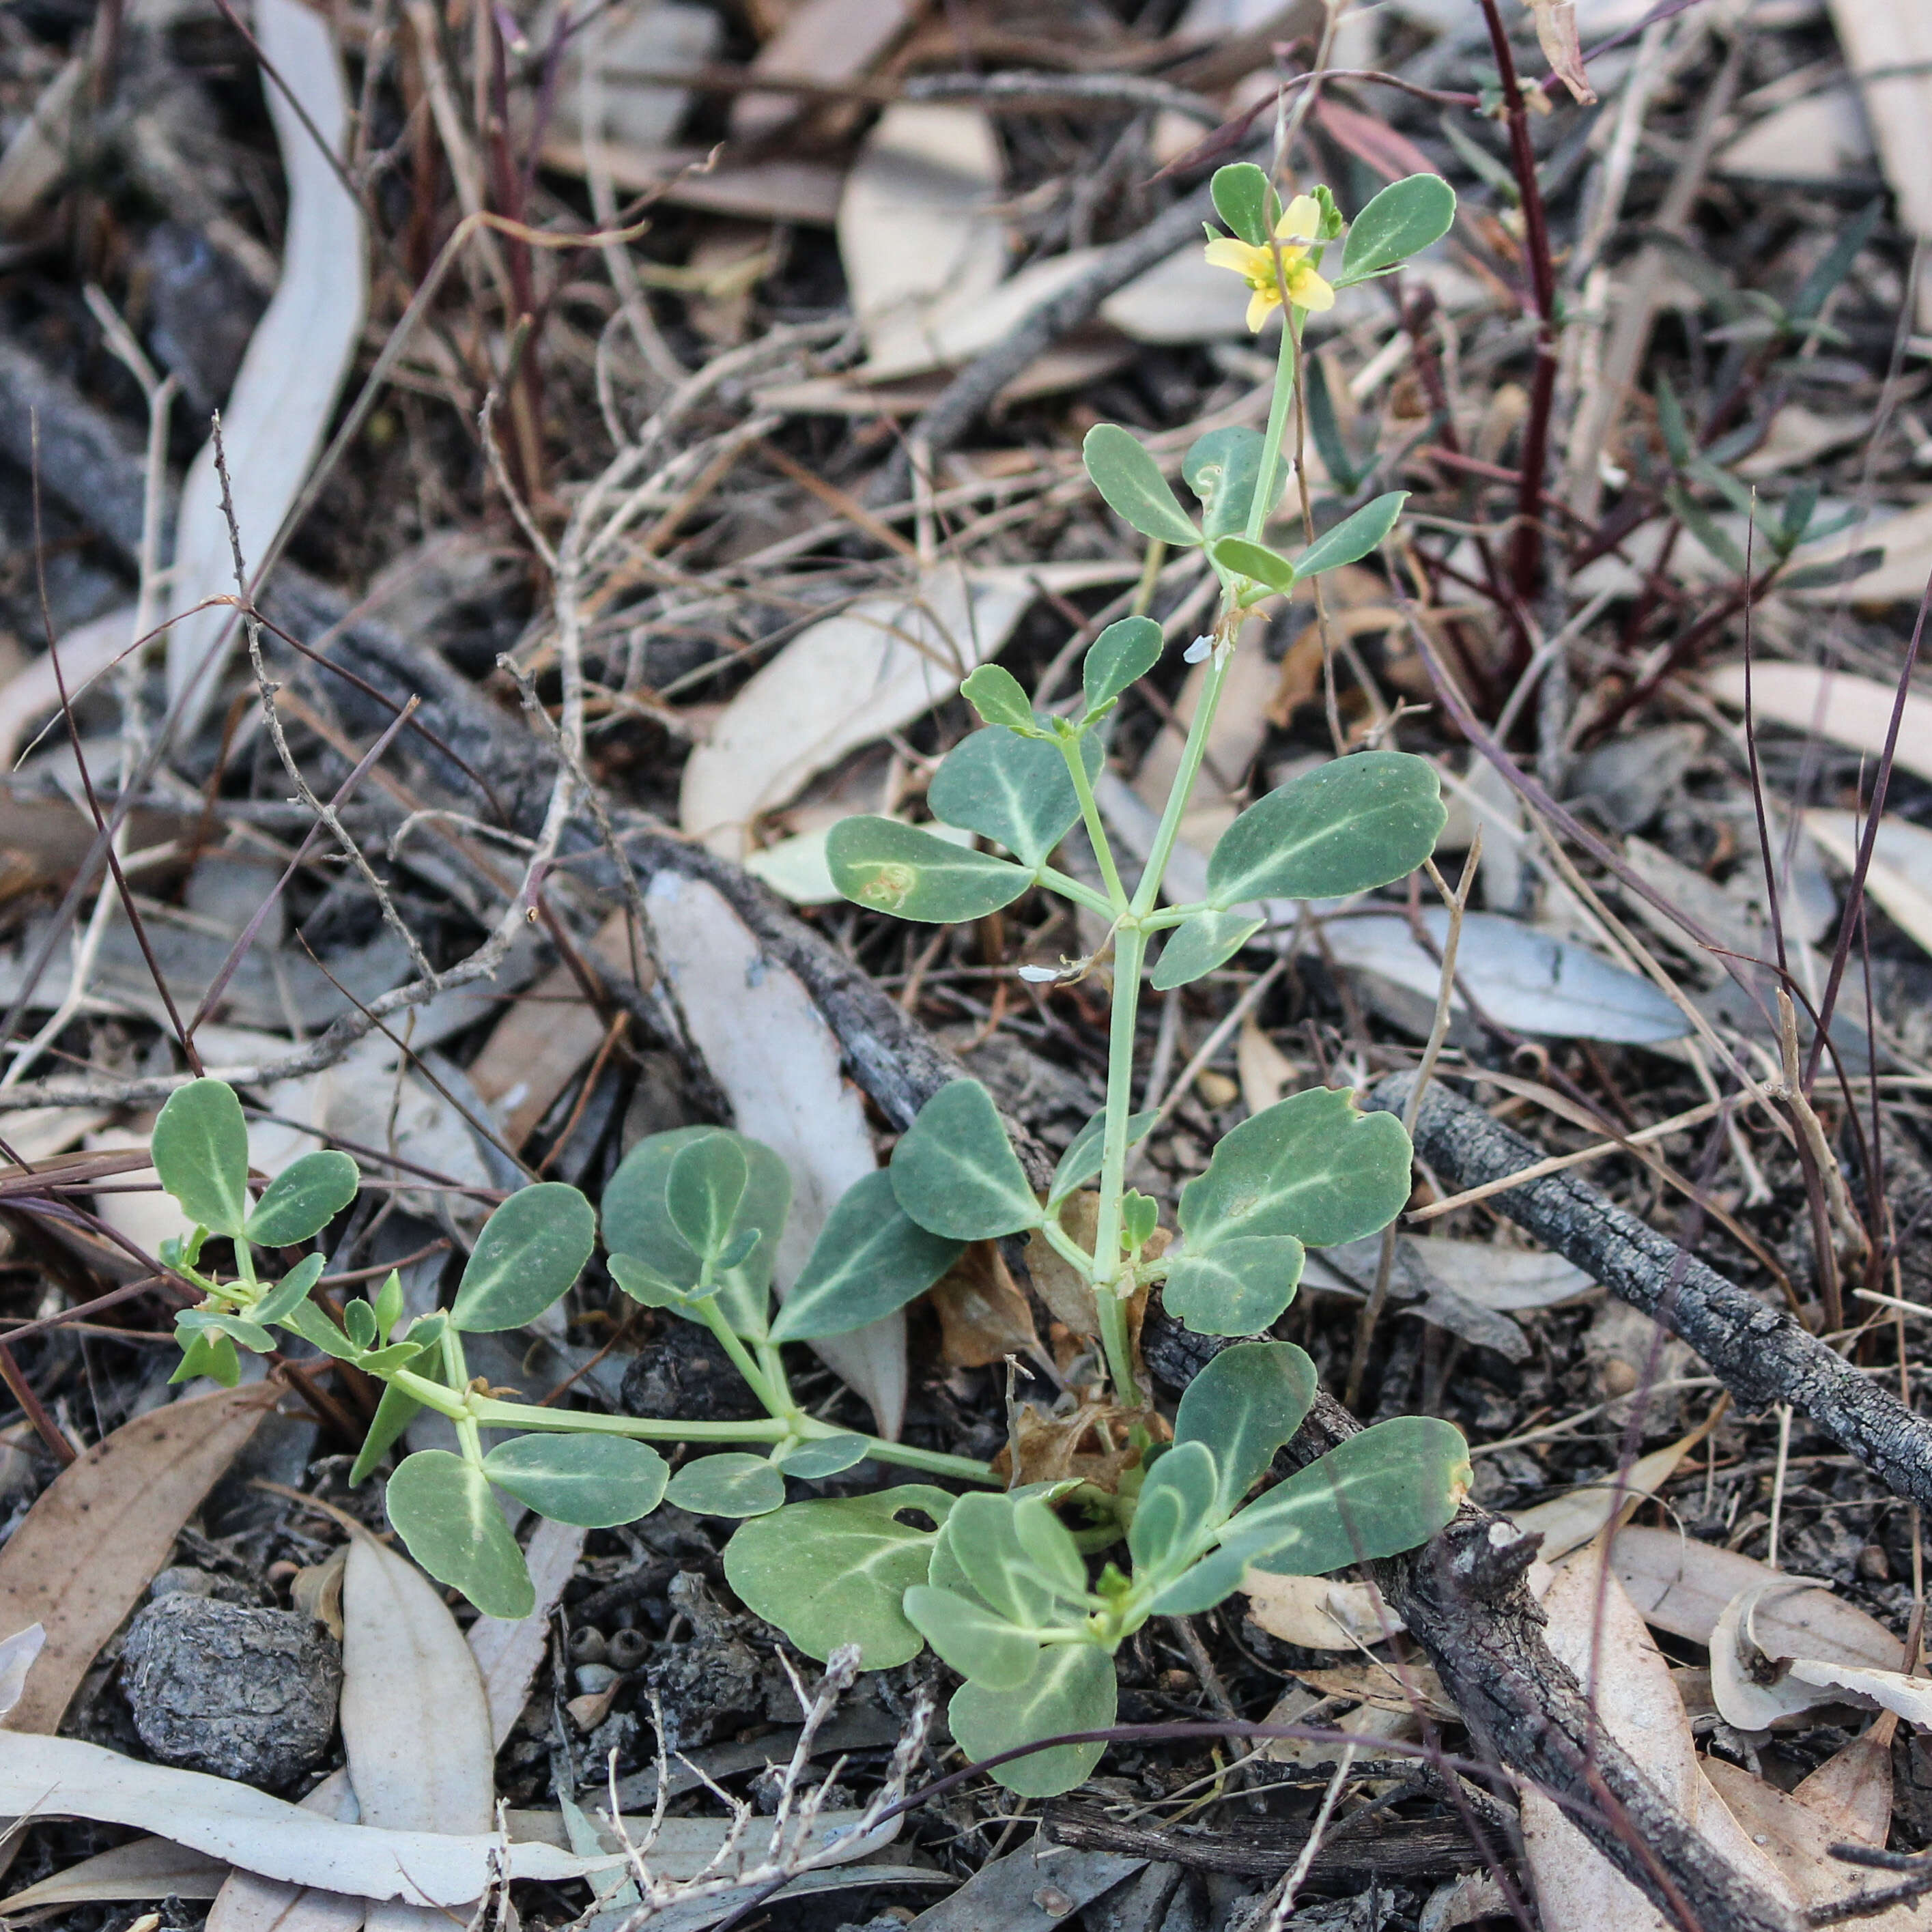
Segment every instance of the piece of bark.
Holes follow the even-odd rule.
[[[1785,1312],[1768,1306],[1615,1204],[1570,1171],[1546,1175],[1490,1197],[1492,1204],[1543,1244],[1688,1343],[1745,1408],[1754,1411],[1783,1402],[1797,1408],[1854,1454],[1897,1495],[1920,1504],[1932,1503],[1932,1421],[1911,1412],[1876,1379],[1863,1375]],[[1504,1178],[1544,1158],[1546,1151],[1494,1120],[1485,1110],[1436,1084],[1425,1094],[1414,1130],[1418,1154],[1450,1186],[1465,1189]],[[1401,1114],[1414,1076],[1406,1073],[1385,1077],[1366,1097],[1369,1107]]]

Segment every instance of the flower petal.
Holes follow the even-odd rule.
[[[1256,274],[1257,262],[1266,265],[1269,260],[1267,252],[1230,236],[1222,236],[1209,241],[1204,244],[1204,257],[1209,266],[1234,272],[1252,280]]]
[[[1257,287],[1252,290],[1246,315],[1246,324],[1250,332],[1257,333],[1262,329],[1271,310],[1280,304],[1279,295],[1274,289]]]
[[[1330,284],[1310,266],[1301,263],[1290,270],[1288,278],[1291,298],[1298,306],[1311,311],[1325,311],[1334,307],[1335,293]]]
[[[1312,196],[1299,195],[1290,202],[1278,221],[1274,231],[1276,238],[1285,242],[1292,238],[1306,242],[1312,242],[1320,231],[1321,207]]]

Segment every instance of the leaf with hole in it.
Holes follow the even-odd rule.
[[[1032,1742],[1066,1733],[1103,1730],[1114,1724],[1118,1707],[1114,1660],[1104,1651],[1090,1644],[1076,1642],[1042,1648],[1026,1682],[1016,1690],[994,1691],[968,1681],[950,1700],[947,1717],[954,1738],[970,1761],[980,1761]],[[991,1774],[1002,1786],[1022,1796],[1045,1798],[1070,1790],[1087,1779],[1106,1748],[1103,1742],[1060,1745],[1018,1757],[995,1768]]]
[[[724,1575],[733,1590],[752,1612],[779,1628],[805,1654],[823,1660],[841,1643],[857,1642],[866,1670],[892,1668],[910,1660],[923,1648],[922,1637],[903,1614],[904,1591],[926,1579],[935,1532],[900,1520],[915,1511],[943,1523],[955,1503],[951,1495],[928,1485],[905,1485],[859,1496],[802,1502],[746,1522],[734,1534],[724,1553]]]
[[[1315,1366],[1306,1352],[1291,1343],[1270,1341],[1241,1343],[1220,1350],[1194,1378],[1181,1397],[1174,1424],[1174,1442],[1205,1442],[1214,1450],[1220,1482],[1214,1510],[1218,1521],[1229,1516],[1268,1467],[1276,1450],[1293,1438],[1312,1405],[1318,1382]]]
[[[1200,544],[1202,537],[1183,510],[1154,458],[1134,436],[1118,425],[1101,423],[1088,431],[1083,443],[1083,460],[1088,475],[1105,502],[1130,525],[1142,534],[1182,548]]]
[[[733,1243],[738,1214],[748,1184],[748,1166],[733,1135],[716,1131],[687,1142],[674,1156],[666,1179],[666,1210],[674,1229],[700,1259],[716,1263]]]
[[[313,1238],[354,1199],[361,1180],[356,1162],[347,1155],[335,1150],[317,1150],[299,1157],[277,1175],[248,1216],[243,1230],[248,1239],[265,1247],[290,1246]]]
[[[1164,634],[1160,625],[1144,616],[1129,616],[1106,626],[1085,653],[1082,664],[1082,687],[1086,701],[1086,716],[1090,718],[1112,703],[1129,687],[1154,667],[1164,649]]]
[[[251,1312],[253,1318],[265,1325],[282,1324],[290,1311],[304,1301],[321,1276],[325,1259],[320,1253],[305,1257],[286,1276],[268,1290]]]
[[[730,1518],[760,1516],[781,1508],[785,1498],[784,1478],[779,1469],[766,1459],[742,1452],[708,1454],[684,1465],[671,1478],[664,1494],[670,1502],[693,1514]]]
[[[663,1497],[669,1476],[664,1458],[646,1443],[610,1435],[532,1433],[510,1438],[493,1448],[484,1458],[483,1472],[490,1481],[547,1519],[590,1528],[606,1528],[637,1521],[653,1512]]]
[[[961,691],[987,725],[1003,727],[1029,735],[1039,729],[1030,700],[1018,680],[1004,667],[989,663],[980,665],[961,683]]]
[[[1197,1439],[1174,1444],[1154,1465],[1139,1490],[1127,1541],[1137,1580],[1145,1581],[1150,1574],[1179,1570],[1208,1546],[1223,1516],[1216,1507],[1220,1490],[1214,1454],[1208,1444]]]
[[[906,1616],[947,1665],[988,1690],[1016,1690],[1027,1683],[1041,1649],[1039,1640],[969,1598],[921,1583],[905,1592],[904,1606]]]
[[[1409,493],[1394,490],[1379,496],[1316,538],[1293,562],[1296,580],[1305,580],[1343,565],[1354,563],[1378,548],[1394,529]]]
[[[1052,740],[1022,738],[1004,728],[990,728],[970,734],[946,755],[928,787],[928,802],[934,815],[949,824],[998,842],[1030,869],[1042,866],[1080,817],[1079,801],[1063,752]],[[1082,740],[1079,750],[1089,778],[1099,770],[1104,754],[1099,740],[1090,734]]]
[[[1240,162],[1217,168],[1210,182],[1210,194],[1217,214],[1238,238],[1256,248],[1268,245],[1280,212],[1278,199],[1264,171],[1252,163]]]
[[[1209,431],[1196,440],[1183,460],[1183,477],[1202,505],[1203,531],[1207,541],[1244,533],[1249,524],[1266,442],[1261,433],[1245,426],[1231,426]],[[1288,480],[1288,465],[1278,463],[1264,523],[1278,506]]]
[[[1400,879],[1430,856],[1446,820],[1437,772],[1429,760],[1402,752],[1366,752],[1331,760],[1270,793],[1241,813],[1221,836],[1208,860],[1206,896],[1220,910],[1268,898],[1342,898]]]
[[[1255,1567],[1278,1575],[1322,1575],[1354,1562],[1385,1558],[1418,1546],[1445,1525],[1459,1509],[1472,1480],[1466,1442],[1454,1426],[1435,1418],[1404,1415],[1364,1430],[1268,1492],[1230,1520],[1222,1539],[1229,1552],[1244,1554]]]
[[[1151,984],[1156,990],[1168,990],[1194,982],[1226,963],[1267,923],[1265,919],[1233,910],[1211,910],[1190,916],[1172,928],[1151,976]]]
[[[770,1460],[788,1476],[804,1480],[818,1480],[848,1470],[865,1460],[871,1448],[867,1439],[855,1434],[842,1433],[831,1436],[813,1438],[792,1445],[788,1450],[775,1450]]]
[[[732,1140],[746,1163],[748,1180],[730,1228],[734,1242],[751,1231],[756,1242],[743,1259],[718,1271],[716,1305],[738,1335],[764,1336],[775,1256],[791,1203],[790,1173],[777,1154],[754,1139],[716,1127],[692,1126],[647,1136],[630,1150],[604,1187],[600,1209],[604,1240],[613,1276],[626,1294],[647,1306],[682,1306],[680,1298],[696,1286],[701,1274],[699,1258],[671,1223],[668,1202],[668,1180],[674,1162],[686,1148],[707,1136],[723,1136]]]
[[[1298,577],[1295,566],[1262,544],[1235,535],[1219,539],[1210,547],[1214,562],[1234,577],[1247,578],[1273,592],[1285,594],[1292,590]]]
[[[888,818],[870,815],[846,818],[832,826],[825,846],[828,868],[835,885],[844,897],[863,907],[924,923],[968,922],[1010,903],[1033,883],[1031,870],[950,842],[928,831]]]
[[[1300,1277],[1304,1260],[1302,1243],[1288,1236],[1236,1238],[1222,1241],[1205,1252],[1186,1251],[1172,1264],[1163,1288],[1163,1306],[1196,1334],[1252,1336],[1269,1328],[1291,1302]]]
[[[1342,268],[1335,285],[1340,287],[1387,272],[1441,238],[1453,224],[1456,205],[1454,191],[1438,176],[1423,172],[1394,182],[1375,195],[1350,226],[1344,246]]]
[[[249,1156],[247,1126],[239,1100],[232,1087],[218,1079],[202,1078],[189,1082],[172,1094],[155,1120],[151,1137],[151,1154],[162,1186],[190,1219],[219,1235],[240,1236],[248,1214],[248,1177]]]
[[[890,1173],[884,1169],[860,1178],[834,1207],[771,1330],[772,1340],[781,1342],[849,1333],[905,1306],[944,1275],[963,1250],[964,1242],[932,1233],[911,1219],[898,1202]]]
[[[888,1170],[899,1206],[922,1228],[959,1241],[994,1238],[1038,1226],[1044,1217],[986,1088],[974,1079],[952,1081],[932,1096],[895,1148]]]
[[[535,1593],[525,1560],[483,1474],[456,1454],[429,1450],[409,1455],[390,1478],[386,1493],[388,1516],[416,1562],[435,1580],[457,1588],[484,1615],[505,1619],[521,1619],[535,1608]]]
[[[562,1183],[537,1183],[510,1196],[487,1220],[464,1270],[449,1317],[455,1328],[469,1332],[493,1332],[520,1328],[537,1318],[567,1292],[588,1261],[596,1242],[597,1220],[590,1203],[579,1190]]]
[[[389,1449],[401,1436],[424,1406],[392,1382],[385,1385],[377,1408],[349,1475],[350,1486],[359,1486],[378,1466]]]
[[[1186,1184],[1180,1194],[1178,1220],[1190,1254],[1205,1254],[1237,1239],[1288,1236],[1315,1248],[1337,1245],[1380,1232],[1406,1204],[1411,1186],[1411,1144],[1399,1118],[1388,1112],[1362,1113],[1348,1090],[1315,1088],[1290,1096],[1238,1125],[1219,1142],[1206,1170]]]
[[[1049,1188],[1049,1205],[1056,1207],[1076,1190],[1100,1174],[1104,1160],[1106,1113],[1103,1108],[1089,1119],[1068,1145],[1055,1168]],[[1151,1130],[1159,1116],[1155,1111],[1148,1111],[1130,1114],[1126,1123],[1126,1144],[1131,1148]]]

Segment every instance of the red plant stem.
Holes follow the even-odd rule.
[[[1528,126],[1528,111],[1523,98],[1510,41],[1496,0],[1481,0],[1501,82],[1523,219],[1530,302],[1538,322],[1535,364],[1522,442],[1517,524],[1512,543],[1512,575],[1517,597],[1528,602],[1541,586],[1544,561],[1543,497],[1558,368],[1556,272],[1546,214]]]

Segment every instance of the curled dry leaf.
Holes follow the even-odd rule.
[[[9,1918],[36,1909],[106,1902],[152,1900],[158,1898],[214,1899],[231,1875],[232,1868],[222,1860],[185,1849],[163,1838],[147,1836],[99,1853],[0,1901],[0,1907]]]
[[[1826,1705],[1845,1702],[1892,1711],[1922,1727],[1932,1726],[1932,1684],[1894,1669],[1846,1664],[1804,1654],[1808,1647],[1788,1628],[1793,1616],[1802,1616],[1805,1599],[1830,1594],[1828,1586],[1807,1580],[1787,1580],[1756,1583],[1733,1597],[1720,1616],[1710,1639],[1712,1691],[1718,1710],[1727,1722],[1745,1731],[1768,1730],[1778,1719]],[[1775,1605],[1784,1610],[1784,1621],[1777,1630],[1760,1612]]]
[[[1598,98],[1585,70],[1579,36],[1576,0],[1526,0],[1533,13],[1540,46],[1554,74],[1563,81],[1579,104],[1593,104]]]
[[[1892,1743],[1898,1720],[1895,1712],[1882,1712],[1865,1731],[1800,1781],[1791,1795],[1826,1822],[1835,1838],[1882,1846],[1889,1834],[1894,1802]]]
[[[969,1244],[953,1265],[928,1293],[941,1325],[943,1359],[950,1368],[984,1366],[1016,1354],[1044,1362],[1046,1359],[1026,1298],[1016,1285],[995,1242],[980,1241]]]

